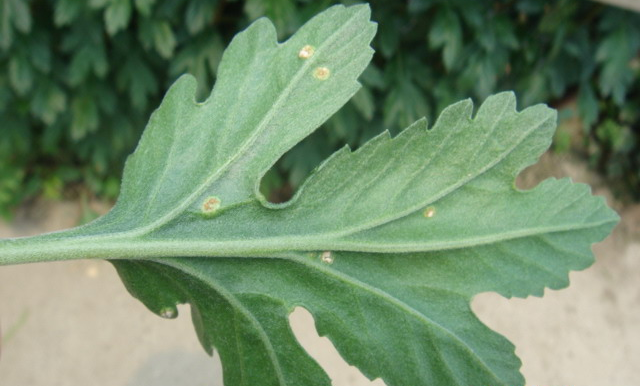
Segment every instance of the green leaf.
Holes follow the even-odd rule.
[[[0,216],[6,217],[10,216],[10,212],[6,211],[6,208],[11,205],[14,205],[19,193],[24,193],[23,184],[24,186],[25,172],[19,168],[17,168],[12,165],[8,164],[2,160],[0,160],[0,186],[4,187],[0,191]]]
[[[353,152],[344,147],[319,166],[287,204],[271,204],[259,192],[260,180],[282,155],[323,123],[359,90],[357,79],[373,56],[369,44],[376,30],[366,5],[333,7],[312,19],[285,43],[277,44],[274,26],[262,18],[234,38],[222,57],[212,95],[201,104],[194,100],[196,85],[192,76],[179,77],[152,116],[136,150],[126,163],[119,200],[111,213],[83,227],[39,237],[0,241],[0,264],[81,258],[108,258],[114,263],[128,290],[154,312],[169,319],[177,316],[177,304],[190,302],[195,329],[206,352],[220,351],[226,385],[331,385],[329,378],[297,342],[287,319],[294,307],[303,306],[314,315],[319,334],[329,337],[343,357],[370,378],[380,377],[389,385],[524,385],[512,344],[480,323],[468,304],[475,294],[492,290],[506,296],[542,295],[544,287],[557,289],[568,285],[568,271],[585,268],[594,261],[589,246],[605,237],[619,219],[600,198],[592,197],[587,186],[552,178],[525,192],[514,187],[515,176],[549,147],[557,118],[554,111],[541,104],[517,113],[514,94],[504,93],[488,98],[475,113],[469,99],[446,108],[430,130],[422,118],[393,139],[386,131]]]
[[[606,96],[612,95],[615,102],[620,106],[624,103],[629,86],[637,79],[631,67],[631,61],[637,54],[640,47],[640,30],[635,15],[618,11],[609,11],[603,18],[600,28],[607,36],[601,41],[595,54],[595,59],[601,66],[599,81],[600,91]]]
[[[368,88],[364,87],[355,94],[352,100],[354,105],[360,113],[365,120],[370,121],[373,117],[375,110],[375,103],[371,92]]]
[[[152,21],[152,31],[153,43],[156,50],[163,58],[167,59],[172,57],[176,44],[176,40],[170,25],[168,21],[163,20],[159,21]]]
[[[9,61],[9,80],[13,88],[17,94],[23,96],[30,91],[33,83],[33,70],[31,65],[27,58],[23,55],[14,55]]]
[[[28,47],[29,57],[30,61],[34,67],[41,72],[45,74],[49,73],[51,69],[52,58],[50,46],[50,43],[46,37],[39,35],[33,36],[31,41]]]
[[[26,34],[31,31],[32,21],[28,3],[22,0],[0,0],[0,47],[7,50],[13,41],[14,28],[20,32]]]
[[[135,6],[138,11],[139,12],[144,16],[149,16],[153,7],[155,4],[156,0],[135,0]]]
[[[104,17],[107,31],[110,35],[115,35],[119,31],[126,28],[130,22],[132,9],[130,0],[111,0],[105,11]]]
[[[91,9],[97,9],[95,10],[101,9],[105,7],[109,4],[111,0],[89,0],[88,3],[88,4]]]
[[[148,98],[154,95],[157,91],[158,86],[153,73],[146,63],[136,54],[129,56],[121,70],[119,71],[117,80],[119,89],[127,90],[133,106],[138,109],[144,109],[147,105]]]
[[[11,9],[8,1],[4,1],[0,2],[0,48],[5,50],[11,46],[13,39],[13,27],[11,21]]]
[[[198,37],[180,49],[172,60],[170,68],[170,74],[176,77],[184,73],[188,73],[194,76],[198,82],[197,99],[200,100],[205,99],[210,92],[212,83],[211,79],[216,72],[224,50],[224,45],[221,38],[218,34],[211,33]]]
[[[63,40],[62,45],[62,50],[72,55],[71,63],[69,64],[67,73],[68,81],[71,86],[78,86],[81,84],[86,84],[86,80],[92,73],[100,78],[104,77],[109,70],[103,30],[95,23],[89,22],[85,24],[74,24],[71,33],[67,34]]]
[[[200,32],[210,23],[211,23],[217,6],[218,0],[193,0],[188,3],[185,15],[185,23],[190,34],[194,35]]]
[[[387,9],[387,12],[381,12],[380,17],[381,25],[377,40],[377,46],[379,49],[381,54],[386,58],[390,58],[396,54],[400,41],[400,32],[403,27],[399,24],[403,22],[392,16],[392,11]]]
[[[589,83],[585,82],[585,83],[581,85],[578,95],[577,104],[584,125],[589,128],[595,123],[598,117],[599,113],[599,108],[595,93],[593,89]]]
[[[428,103],[424,96],[422,91],[407,79],[400,79],[395,86],[387,96],[384,106],[384,123],[390,129],[395,127],[399,128],[403,128],[410,124],[421,117],[428,115],[429,111]]]
[[[85,137],[88,133],[93,132],[97,129],[99,122],[99,115],[97,105],[87,93],[74,98],[71,103],[72,120],[70,130],[71,138],[76,141]]]
[[[32,112],[48,125],[51,125],[56,120],[57,116],[65,110],[66,106],[66,96],[63,90],[55,84],[47,80],[45,80],[40,82],[34,94],[31,106]]]
[[[59,0],[55,2],[54,20],[55,26],[64,26],[69,24],[75,20],[83,9],[83,2],[75,0]]]
[[[13,23],[17,30],[23,33],[27,33],[31,31],[32,21],[31,16],[28,4],[28,2],[19,0],[7,0],[12,4],[13,10],[12,15]]]
[[[442,54],[443,62],[448,72],[454,68],[463,48],[462,35],[462,29],[460,21],[455,12],[449,7],[442,7],[437,13],[429,34],[429,41],[431,48],[443,48]]]

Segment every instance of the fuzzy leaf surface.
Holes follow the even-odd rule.
[[[462,101],[445,109],[431,129],[420,119],[393,139],[385,132],[354,152],[344,147],[318,167],[288,203],[269,204],[257,191],[261,177],[284,153],[323,123],[359,90],[357,79],[373,55],[369,44],[375,32],[367,6],[333,7],[312,19],[285,43],[277,43],[275,29],[267,19],[260,19],[234,39],[223,55],[212,96],[202,103],[195,102],[196,84],[192,77],[182,77],[170,88],[125,168],[121,194],[112,212],[84,227],[38,237],[0,241],[0,264],[80,258],[106,258],[112,260],[128,290],[152,311],[165,317],[177,317],[177,304],[190,303],[197,335],[206,351],[219,350],[227,386],[284,385],[331,385],[330,379],[298,343],[289,326],[288,315],[299,305],[313,313],[319,333],[330,338],[343,357],[370,378],[382,378],[389,386],[440,385],[524,385],[513,346],[505,338],[485,327],[468,306],[474,295],[492,290],[506,296],[541,295],[545,287],[557,289],[568,285],[568,271],[587,268],[593,261],[590,245],[605,238],[619,218],[600,198],[592,196],[588,186],[552,178],[525,192],[514,187],[515,177],[550,146],[557,114],[542,104],[517,112],[514,94],[504,93],[489,97],[474,114],[471,101]]]

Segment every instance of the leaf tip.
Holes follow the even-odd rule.
[[[365,17],[370,18],[371,14],[371,8],[369,4],[367,3],[363,3],[359,4],[356,4],[348,6],[341,5],[337,5],[336,7],[341,8],[348,11],[353,13],[354,14],[362,14],[362,17]]]
[[[371,19],[371,6],[367,3],[361,3],[363,4],[358,4],[347,6],[340,4],[335,6],[329,9],[335,9],[336,12],[345,12],[358,19],[362,21],[366,22],[367,26],[365,27],[370,34],[372,39],[374,34],[375,35],[377,28],[378,23],[372,20]]]
[[[480,116],[486,114],[493,115],[493,111],[508,111],[515,112],[517,107],[516,96],[513,91],[505,91],[490,96],[482,103],[477,112],[476,116]]]
[[[472,118],[474,105],[471,99],[467,98],[451,105],[442,110],[435,123],[433,126],[432,130],[442,126],[456,127],[456,122],[463,120],[469,120]]]
[[[198,83],[196,78],[192,74],[186,73],[177,78],[175,82],[172,84],[167,92],[168,97],[172,92],[180,94],[183,98],[184,96],[189,97],[195,102],[196,94]]]

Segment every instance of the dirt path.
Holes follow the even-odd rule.
[[[0,360],[0,386],[118,386],[221,385],[221,371],[219,361],[208,358],[198,345],[186,307],[181,307],[182,317],[169,322],[153,315],[127,293],[109,263],[97,261],[70,262],[0,267],[0,321],[5,339]],[[610,238],[594,247],[597,263],[586,271],[571,274],[571,288],[560,291],[546,291],[544,298],[506,299],[494,294],[482,294],[474,300],[473,307],[483,321],[513,341],[524,364],[522,370],[530,386],[640,386],[640,213],[640,206],[618,207],[623,219]],[[42,203],[20,213],[11,225],[0,223],[0,238],[27,235],[73,226],[81,214],[79,204],[66,202],[53,204]],[[306,348],[328,369],[337,386],[384,385],[379,381],[371,383],[343,362],[329,342],[316,336],[311,316],[303,310],[292,315],[294,328]],[[570,160],[546,155],[538,167],[527,172],[520,185],[530,185],[542,175],[571,176],[574,180],[592,183],[597,194],[609,195],[603,183],[580,164]]]

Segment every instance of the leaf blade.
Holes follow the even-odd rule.
[[[277,44],[274,26],[262,18],[237,37],[223,56],[213,93],[204,103],[196,103],[194,78],[181,77],[168,92],[126,166],[121,197],[112,212],[92,224],[65,232],[0,243],[0,264],[20,262],[27,253],[32,261],[85,257],[111,258],[128,290],[154,312],[165,317],[176,317],[178,303],[190,303],[195,328],[207,353],[216,348],[222,355],[226,385],[329,385],[329,378],[298,344],[288,324],[288,314],[299,305],[314,313],[320,333],[329,337],[347,361],[359,367],[368,377],[381,377],[391,386],[425,384],[462,385],[524,385],[512,344],[476,320],[468,303],[477,292],[495,291],[505,296],[540,295],[545,287],[558,288],[568,285],[568,271],[585,268],[594,261],[589,246],[605,237],[619,219],[600,199],[591,197],[589,189],[566,180],[547,180],[528,192],[515,188],[514,177],[549,147],[555,124],[555,112],[541,105],[518,112],[514,95],[505,92],[487,99],[473,116],[471,101],[464,101],[445,109],[432,129],[421,119],[395,138],[383,133],[353,153],[345,147],[319,167],[290,202],[280,205],[269,204],[258,192],[259,179],[284,152],[321,124],[359,89],[357,78],[372,57],[369,44],[374,32],[367,6],[336,7],[313,19],[286,43]]]
[[[262,174],[287,150],[317,127],[351,97],[359,87],[356,79],[370,59],[372,51],[368,45],[375,31],[375,25],[370,23],[368,6],[346,7],[336,6],[320,17],[313,19],[286,43],[277,46],[273,24],[262,18],[235,38],[224,54],[219,70],[218,81],[210,98],[202,104],[194,103],[196,85],[191,77],[182,77],[169,90],[161,106],[153,115],[136,151],[127,162],[120,199],[113,212],[124,212],[128,222],[142,227],[134,233],[141,234],[153,227],[148,224],[160,224],[176,215],[198,199],[209,195],[207,191],[214,182],[218,182],[219,195],[228,191],[237,196],[255,193],[255,179]],[[316,63],[330,63],[333,70],[329,79],[322,83],[310,75]],[[314,56],[305,61],[298,57],[298,52],[310,38],[317,48]],[[234,174],[232,167],[244,167],[245,175],[241,181],[219,181],[226,173]],[[200,182],[195,186],[181,184],[179,180],[184,174]],[[250,147],[261,142],[271,150],[261,152]],[[184,153],[201,154],[199,159],[192,160]],[[300,125],[293,134],[285,132],[296,124]],[[286,84],[278,85],[279,77],[289,78]],[[243,198],[229,197],[229,205]],[[206,149],[213,152],[213,157],[205,157]],[[153,187],[150,201],[148,197],[149,186]],[[299,108],[295,112],[286,103]],[[254,160],[255,154],[265,155]],[[181,122],[193,122],[185,127]],[[158,163],[164,166],[157,171]],[[168,156],[163,152],[170,148]],[[312,104],[316,109],[307,109]]]

